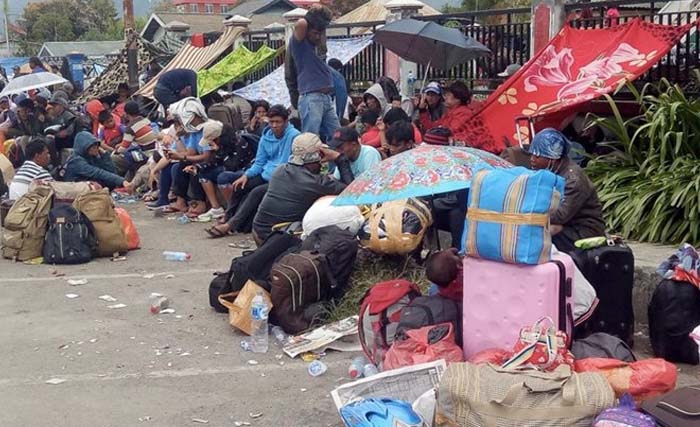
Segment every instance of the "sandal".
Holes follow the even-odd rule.
[[[155,196],[151,194],[147,194],[143,196],[142,199],[145,202],[153,202],[158,200],[158,196]]]
[[[231,235],[230,232],[224,232],[214,226],[213,226],[206,229],[205,230],[206,233],[213,239],[225,237]]]
[[[168,206],[162,207],[164,208],[160,211],[164,214],[178,213],[182,213],[184,211],[171,205],[166,205]]]

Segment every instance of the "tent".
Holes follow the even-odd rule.
[[[149,63],[154,59],[167,53],[157,48],[147,41],[141,38],[136,32],[129,34],[125,43],[124,48],[120,51],[119,56],[115,59],[95,78],[90,82],[89,86],[85,89],[80,98],[80,102],[84,102],[92,98],[101,97],[116,92],[118,84],[128,81],[127,58],[127,48],[132,41],[136,41],[137,51],[137,58],[139,73],[144,72]]]
[[[197,73],[198,89],[198,96],[202,97],[210,93],[229,82],[245,76],[256,71],[277,55],[279,51],[264,45],[260,47],[257,52],[252,52],[242,45],[228,55],[210,68],[205,70],[201,70]]]
[[[141,95],[149,98],[153,98],[153,92],[159,76],[168,71],[175,69],[190,69],[196,71],[202,70],[215,62],[227,49],[233,45],[238,37],[243,33],[244,29],[240,27],[226,26],[222,35],[213,43],[205,47],[196,47],[188,42],[163,69],[160,73],[140,89],[135,95]]]
[[[522,116],[533,121],[537,129],[561,124],[561,115],[572,111],[584,103],[611,92],[642,75],[663,58],[696,23],[679,26],[660,25],[635,19],[612,28],[578,29],[567,26],[514,75],[489,96],[469,122],[471,137],[467,138],[468,145],[496,152],[507,146],[517,145],[519,137],[526,143],[532,137],[529,126],[515,126],[515,119]]]

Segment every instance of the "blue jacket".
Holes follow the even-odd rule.
[[[348,92],[345,77],[340,73],[334,69],[329,67],[333,81],[333,87],[336,106],[336,112],[339,119],[342,119],[344,115],[348,97]]]
[[[278,165],[287,163],[291,154],[291,148],[293,140],[301,133],[292,125],[288,123],[285,132],[281,138],[277,138],[271,128],[267,127],[264,131],[258,145],[257,151],[254,163],[244,174],[249,178],[260,176],[268,183],[273,173]]]
[[[99,157],[90,156],[86,153],[90,147],[99,143],[91,133],[83,131],[78,133],[75,138],[73,154],[69,158],[66,163],[64,181],[72,182],[83,181],[96,181],[102,185],[111,189],[123,186],[124,179],[116,173],[116,170],[110,158],[110,154],[106,152],[101,154]]]

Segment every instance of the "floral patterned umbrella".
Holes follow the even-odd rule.
[[[370,204],[445,193],[470,187],[473,174],[480,169],[500,167],[505,168],[513,167],[510,163],[493,154],[474,148],[422,145],[384,160],[358,176],[333,202],[334,206]]]

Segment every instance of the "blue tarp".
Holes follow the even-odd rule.
[[[21,66],[24,64],[28,63],[29,57],[0,57],[0,64],[4,69],[8,77],[12,78],[12,71],[13,67],[17,66]]]

